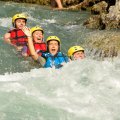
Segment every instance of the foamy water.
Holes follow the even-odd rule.
[[[82,120],[84,119],[89,120],[93,119],[96,120],[100,120],[104,118],[104,120],[109,120],[107,119],[114,120],[119,118],[119,114],[120,104],[119,100],[120,98],[120,80],[119,82],[120,74],[120,63],[118,59],[115,59],[113,63],[113,61],[98,61],[87,59],[83,61],[72,62],[67,64],[60,70],[50,69],[44,69],[42,68],[38,69],[34,69],[29,72],[17,73],[1,75],[0,78],[0,96],[1,98],[4,92],[4,99],[9,95],[9,100],[5,101],[4,100],[5,104],[1,104],[0,113],[3,114],[8,115],[8,112],[2,112],[10,107],[11,113],[12,115],[15,111],[11,108],[12,106],[16,107],[16,113],[17,113],[20,114],[19,111],[24,111],[26,108],[26,102],[28,102],[28,108],[39,109],[41,110],[36,111],[42,119],[69,119]],[[28,115],[28,118],[30,118],[32,110],[27,112],[23,113],[23,116]],[[45,110],[49,115],[45,117],[41,114]],[[59,115],[54,118],[54,114],[58,114]],[[17,114],[15,114],[14,117],[17,117]],[[5,107],[7,103],[8,108]],[[51,109],[53,113],[50,114]],[[45,118],[49,116],[52,118]],[[32,117],[36,115],[35,113]],[[5,119],[7,117],[2,117]],[[32,101],[33,107],[31,104]]]

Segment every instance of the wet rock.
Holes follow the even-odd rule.
[[[98,4],[93,6],[91,10],[91,13],[100,14],[100,17],[92,16],[86,21],[85,20],[84,24],[87,28],[91,28],[104,29],[119,29],[120,27],[120,0],[116,0],[116,2],[115,6],[111,6],[109,9],[108,13],[105,13],[107,8],[107,4],[105,2],[101,2],[101,4],[98,3]],[[99,4],[100,6],[96,6]]]
[[[88,28],[99,29],[105,29],[106,25],[105,26],[105,22],[101,21],[104,19],[101,18],[101,14],[105,13],[106,11],[106,9],[108,5],[105,1],[101,1],[103,2],[100,2],[96,4],[91,8],[91,13],[93,14],[97,14],[95,15],[89,16],[91,17],[87,19],[89,20],[87,20],[82,24],[84,25]]]
[[[106,8],[107,10],[108,5],[105,1],[101,1],[103,2],[100,2],[94,5],[93,6],[91,9],[91,14],[97,14],[106,13]]]
[[[90,35],[88,39],[89,39],[86,43],[87,46],[85,47],[89,48],[89,55],[91,55],[95,57],[99,57],[103,58],[108,57],[115,57],[120,56],[120,36],[119,32],[115,31],[116,32],[111,31],[107,32],[109,31],[107,31],[100,33],[99,31],[97,34],[97,32],[91,35]]]
[[[116,0],[104,0],[108,3],[107,12],[109,9],[109,7],[115,5]]]
[[[107,15],[102,15],[101,19],[102,17],[102,22],[105,26],[105,27],[107,30],[112,29],[116,29],[120,28],[120,19],[117,19],[116,16],[110,17]]]
[[[94,5],[96,2],[101,1],[99,0],[82,0],[82,2],[78,3],[80,4],[70,6],[68,9],[77,10],[81,9],[82,10],[86,10],[90,7]]]
[[[120,1],[118,0],[116,0],[116,5],[115,6],[111,6],[109,9],[109,13],[107,14],[103,14],[101,17],[103,22],[106,26],[106,29],[109,29],[118,28],[116,29],[120,28]]]
[[[101,23],[102,21],[101,20],[101,16],[100,15],[96,15],[92,16],[82,24],[88,28],[96,29],[100,28]]]
[[[76,5],[76,4],[80,3],[80,0],[63,0],[63,5],[66,6]]]

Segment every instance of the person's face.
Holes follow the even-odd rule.
[[[33,34],[33,38],[34,42],[38,43],[42,43],[43,39],[43,35],[42,31],[35,31]]]
[[[59,45],[57,41],[53,40],[54,41],[50,41],[48,44],[48,48],[50,53],[53,55],[57,54],[59,47]]]
[[[25,27],[26,23],[26,21],[27,20],[23,19],[20,18],[16,20],[15,23],[16,28],[20,29],[24,29],[22,28]]]
[[[74,60],[83,59],[85,58],[85,55],[83,51],[77,51],[79,52],[75,52],[73,55]]]

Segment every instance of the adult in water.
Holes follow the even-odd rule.
[[[85,57],[84,49],[80,46],[73,46],[69,48],[68,53],[68,57],[72,60],[78,60],[86,58]]]
[[[13,46],[18,50],[16,51],[22,51],[23,47],[23,46],[27,45],[27,37],[22,30],[24,26],[25,28],[27,21],[27,16],[25,14],[19,13],[21,14],[16,14],[12,17],[12,21],[13,29],[8,32],[4,35],[4,41],[9,44]]]
[[[33,59],[39,63],[40,63],[41,66],[45,68],[53,68],[53,67],[57,69],[62,67],[65,63],[69,62],[69,60],[67,56],[63,54],[60,50],[61,40],[56,36],[49,36],[46,41],[47,45],[47,52],[44,53],[43,51],[42,56],[39,56],[35,51],[31,35],[30,30],[26,27],[24,27],[23,30],[26,35],[27,35],[28,39],[28,43],[29,49]]]

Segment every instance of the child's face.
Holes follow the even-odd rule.
[[[38,43],[42,43],[43,41],[43,35],[42,31],[35,31],[33,34],[33,36],[34,42]]]
[[[26,21],[27,20],[23,19],[20,18],[16,20],[15,23],[16,28],[20,29],[24,29],[22,28],[25,27],[26,23]]]
[[[54,41],[50,41],[48,44],[48,48],[50,53],[53,55],[57,54],[59,47],[59,45],[57,41],[53,40]]]
[[[75,52],[73,55],[74,60],[83,59],[85,58],[85,55],[83,51],[77,51],[79,52]]]

